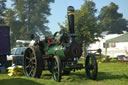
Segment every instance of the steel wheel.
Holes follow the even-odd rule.
[[[54,56],[53,66],[52,69],[53,77],[55,81],[60,82],[61,78],[61,72],[62,74],[61,66],[61,62],[59,57],[58,56]]]
[[[88,55],[86,58],[85,66],[86,66],[85,70],[86,70],[87,77],[91,79],[96,80],[98,70],[97,61],[96,63],[96,58],[92,55]]]
[[[38,47],[34,46],[30,47],[28,47],[25,52],[24,57],[24,72],[27,77],[41,78],[40,77],[42,72],[43,65],[42,67],[43,63],[42,65],[43,62],[41,57],[41,53]]]

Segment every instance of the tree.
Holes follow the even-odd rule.
[[[4,13],[6,9],[5,1],[1,0],[0,3],[0,24],[5,24],[5,20],[4,17],[5,19],[5,14]]]
[[[95,14],[97,11],[97,9],[95,7],[95,3],[93,1],[85,0],[85,3],[82,5],[80,10],[76,10],[75,17],[76,17],[75,20],[75,28],[80,40],[82,40],[86,42],[86,44],[88,44],[94,42],[95,42],[97,36],[98,38],[100,35],[99,33],[100,29],[98,28],[97,21],[97,16],[96,18]]]
[[[50,34],[49,29],[46,24],[48,23],[47,17],[50,15],[50,8],[49,6],[51,2],[54,2],[54,0],[12,0],[13,2],[12,7],[13,5],[13,9],[9,9],[7,12],[7,19],[8,17],[7,21],[11,29],[12,33],[13,41],[14,39],[13,43],[16,41],[14,40],[21,39],[30,39],[30,35],[33,34],[41,33],[45,34],[48,33]]]
[[[118,9],[119,9],[118,5],[114,4],[116,3],[111,2],[109,6],[104,6],[101,10],[99,16],[99,24],[101,29],[102,27],[102,33],[104,31],[108,31],[109,35],[111,33],[118,33],[119,34],[124,32],[122,31],[128,31],[128,26],[127,28],[128,22],[128,20],[127,22],[124,18],[123,20],[123,14],[119,13],[118,14]]]
[[[85,3],[81,6],[80,10],[76,10],[75,13],[75,29],[76,33],[78,36],[77,40],[81,41],[85,41],[86,44],[91,44],[89,43],[95,42],[97,36],[98,38],[100,35],[100,29],[98,28],[97,21],[97,16],[96,18],[95,14],[97,11],[96,7],[95,9],[95,4],[94,2],[89,0],[85,0]],[[61,27],[68,29],[67,20],[65,22],[65,26],[59,25],[61,29]]]
[[[9,8],[6,12],[6,17],[7,17],[6,21],[9,26],[10,26],[11,38],[11,46],[15,46],[16,40],[20,38],[18,37],[20,37],[22,33],[20,33],[19,28],[22,26],[20,21],[18,20],[16,20],[16,16],[17,18],[16,13],[14,10],[10,9]]]

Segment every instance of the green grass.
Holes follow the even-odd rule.
[[[9,76],[5,73],[0,73],[0,85],[127,85],[128,83],[128,64],[114,63],[103,63],[98,65],[98,75],[97,80],[93,81],[95,80],[89,80],[85,74],[85,70],[84,69],[80,71],[72,72],[70,75],[66,76],[62,76],[62,78],[61,82],[57,82],[53,80],[52,76],[48,71],[44,71],[42,75],[41,79],[28,78],[24,76],[15,76],[11,77]]]

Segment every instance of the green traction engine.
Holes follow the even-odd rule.
[[[46,37],[42,39],[36,39],[33,45],[29,46],[26,50],[24,54],[24,72],[27,77],[41,78],[40,77],[41,75],[43,70],[48,70],[52,73],[54,80],[60,82],[61,80],[62,75],[67,74],[65,75],[70,74],[71,71],[79,70],[81,69],[85,69],[86,73],[88,78],[95,80],[97,76],[97,63],[95,57],[95,56],[88,54],[85,59],[85,65],[81,64],[78,64],[78,61],[80,57],[82,54],[82,44],[78,44],[78,43],[75,39],[75,37],[77,37],[74,31],[74,8],[71,6],[69,6],[68,9],[68,17],[69,29],[69,33],[67,33],[63,28],[60,32],[56,32],[53,37],[54,38],[50,38]]]

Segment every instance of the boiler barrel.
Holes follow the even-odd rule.
[[[67,44],[69,45],[62,47],[64,46],[58,45],[59,46],[55,45],[57,46],[53,46],[49,49],[48,53],[51,55],[55,55],[59,56],[61,60],[66,60],[64,59],[73,58],[71,59],[75,58],[79,58],[81,56],[82,52],[81,46],[79,44],[75,43],[70,43],[72,44]]]
[[[56,46],[54,46],[49,49],[48,53],[51,55],[57,55],[58,56],[63,60],[66,58],[64,52],[64,48],[60,45]]]

